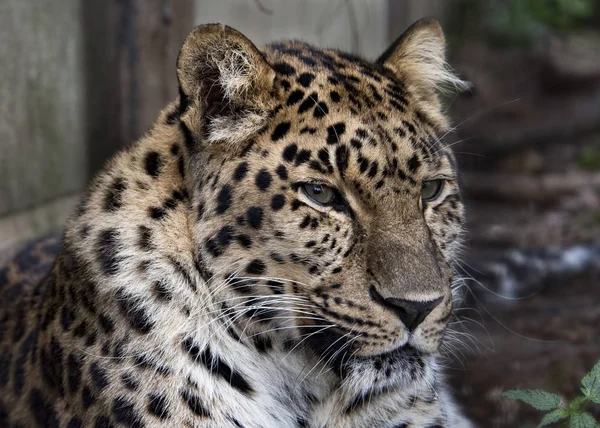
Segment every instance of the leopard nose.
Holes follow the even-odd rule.
[[[410,332],[414,331],[433,310],[442,302],[443,298],[441,297],[433,300],[425,301],[421,301],[402,299],[390,297],[384,299],[374,287],[371,287],[370,291],[373,299],[383,306],[392,311],[397,315]]]

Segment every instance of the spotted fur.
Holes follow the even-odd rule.
[[[445,68],[442,33],[435,20],[417,22],[376,62],[294,41],[272,44],[259,51],[237,31],[221,25],[198,26],[187,38],[178,61],[179,99],[166,108],[146,136],[113,159],[95,179],[66,229],[54,267],[48,271],[46,256],[28,250],[0,274],[0,426],[79,427],[401,427],[405,428],[470,427],[451,399],[437,361],[452,308],[453,264],[460,246],[463,212],[452,153],[439,141],[448,128],[436,96],[439,86],[463,84]],[[336,188],[342,199],[328,207],[314,203],[302,189],[314,181]],[[439,198],[426,203],[421,199],[422,182],[436,179],[445,182]],[[398,301],[430,305],[418,322],[409,322]],[[28,280],[21,277],[18,268],[38,272]]]

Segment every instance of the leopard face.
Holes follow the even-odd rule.
[[[180,112],[194,188],[193,205],[197,216],[194,230],[199,256],[208,268],[210,294],[216,309],[228,312],[232,324],[241,324],[244,331],[276,332],[312,349],[317,356],[358,384],[378,388],[407,384],[428,377],[434,356],[439,352],[452,308],[453,269],[461,239],[463,212],[453,155],[439,140],[448,129],[436,95],[436,78],[447,72],[429,50],[444,49],[440,28],[423,23],[404,36],[374,63],[332,50],[320,50],[299,42],[287,42],[268,46],[261,54],[246,38],[228,27],[215,26],[209,31],[188,37],[178,62],[181,91]]]

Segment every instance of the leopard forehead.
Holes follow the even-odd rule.
[[[374,191],[392,192],[396,195],[419,193],[421,180],[437,176],[456,177],[455,165],[451,154],[439,140],[448,127],[443,115],[439,115],[437,99],[425,99],[406,85],[383,66],[337,50],[320,49],[298,41],[289,41],[268,45],[264,50],[265,57],[276,73],[273,84],[278,102],[269,112],[268,120],[257,136],[248,141],[244,152],[260,153],[260,157],[252,157],[253,164],[274,168],[277,175],[290,168],[300,170],[305,177],[329,178],[333,184],[350,187],[361,197],[369,198]]]

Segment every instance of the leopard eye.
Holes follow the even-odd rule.
[[[430,180],[422,182],[421,197],[424,202],[433,201],[439,196],[443,187],[443,180],[438,179],[434,180]]]
[[[330,205],[335,201],[336,197],[336,191],[332,188],[328,186],[320,184],[314,183],[305,183],[302,187],[305,194],[309,198],[315,202],[322,205]]]

